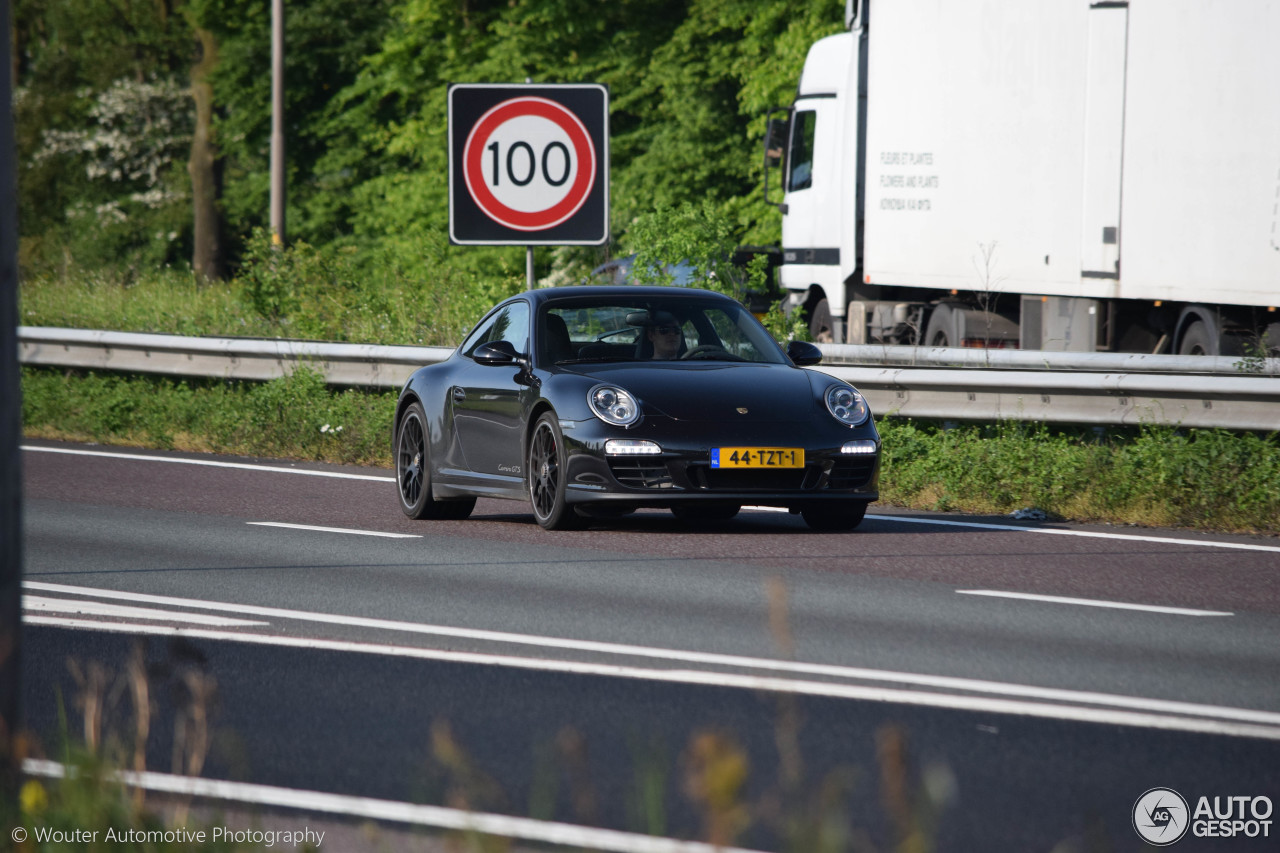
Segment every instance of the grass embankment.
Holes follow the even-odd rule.
[[[884,417],[879,422],[884,441],[883,500],[918,509],[1002,513],[1033,506],[1063,519],[1275,534],[1280,532],[1280,438],[1215,430],[1182,430],[1162,426],[1113,430],[1100,437],[1091,430],[1054,429],[1040,424],[969,425],[945,430],[934,424]],[[396,394],[329,389],[315,372],[302,369],[289,378],[261,384],[77,373],[29,368],[24,371],[24,425],[28,436],[159,448],[284,457],[363,465],[390,466],[390,432]]]
[[[481,280],[473,273],[449,265],[442,246],[425,246],[412,269],[397,257],[363,258],[341,250],[320,251],[300,242],[282,253],[272,249],[263,235],[256,237],[237,277],[226,283],[198,284],[190,274],[168,269],[129,276],[117,270],[72,271],[61,275],[45,273],[25,277],[20,288],[20,322],[25,325],[192,335],[280,338],[420,346],[455,345],[490,306],[525,287],[522,269],[499,281]]]

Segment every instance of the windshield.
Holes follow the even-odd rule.
[[[609,361],[702,360],[785,364],[786,359],[780,347],[749,311],[735,301],[701,298],[649,298],[625,300],[614,297],[558,300],[545,306],[540,322],[540,355],[543,365]]]

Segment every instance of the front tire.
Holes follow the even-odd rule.
[[[420,403],[414,402],[407,408],[396,429],[394,455],[396,462],[397,488],[400,506],[405,515],[413,519],[465,519],[470,515],[476,502],[475,497],[443,501],[434,499],[432,492],[428,434],[425,413]]]
[[[807,525],[813,530],[823,532],[844,532],[856,529],[864,519],[868,503],[867,501],[839,501],[835,502],[827,502],[803,508],[800,513]]]
[[[526,468],[527,488],[533,512],[539,525],[548,530],[567,530],[582,527],[583,520],[566,500],[567,451],[559,425],[558,417],[552,412],[545,412],[537,420],[530,438]]]

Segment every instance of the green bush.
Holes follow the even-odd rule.
[[[965,425],[949,429],[908,419],[883,418],[879,423],[884,443],[882,494],[890,501],[925,509],[1004,513],[1033,506],[1061,518],[1252,532],[1280,533],[1280,436],[1158,426],[1113,430],[1101,436],[1088,429],[1052,428],[1044,424],[1009,421],[991,425]]]
[[[329,389],[318,372],[303,366],[288,377],[267,383],[182,380],[159,377],[67,372],[28,368],[23,371],[23,414],[27,436],[173,449],[284,457],[352,464],[389,465],[389,443],[396,393]]]

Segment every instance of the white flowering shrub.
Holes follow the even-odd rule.
[[[136,192],[133,200],[150,207],[158,207],[174,198],[174,189],[163,184],[174,162],[183,162],[189,149],[193,124],[193,104],[187,88],[172,80],[155,80],[148,82],[120,78],[94,97],[88,114],[92,123],[89,127],[73,130],[45,130],[43,136],[45,145],[35,155],[37,159],[66,154],[83,157],[87,176],[92,180],[127,185]]]
[[[80,168],[94,188],[93,199],[80,198],[63,211],[70,227],[68,248],[81,262],[133,259],[147,265],[171,263],[189,254],[179,242],[189,233],[189,180],[186,170],[194,124],[194,104],[187,86],[173,79],[136,80],[122,77],[100,92],[81,90],[76,96],[86,105],[84,126],[72,129],[45,129],[41,135],[41,146],[31,155],[34,162],[57,161],[65,168]]]

